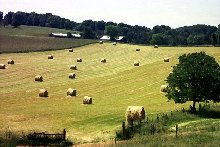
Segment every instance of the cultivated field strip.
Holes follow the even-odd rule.
[[[105,132],[104,136],[108,138],[113,136],[116,128],[121,126],[121,122],[125,120],[125,111],[128,105],[141,105],[145,107],[146,114],[169,111],[189,105],[188,103],[183,105],[176,105],[172,102],[167,102],[164,94],[160,93],[160,85],[165,84],[165,79],[172,69],[171,66],[175,65],[178,61],[178,57],[184,53],[199,51],[205,51],[209,54],[214,56],[220,64],[220,48],[203,48],[159,47],[157,50],[150,46],[143,46],[120,44],[114,46],[108,42],[103,44],[95,44],[77,48],[72,53],[67,50],[51,51],[27,53],[7,54],[0,54],[0,63],[6,64],[7,68],[0,71],[0,128],[4,129],[5,127],[9,126],[15,130],[24,130],[59,131],[66,127],[69,138],[76,138],[83,141],[95,139]],[[38,92],[40,88],[46,88],[49,93],[49,98],[42,98],[38,97]],[[82,104],[82,100],[85,95],[93,97],[93,104],[86,106]],[[69,88],[77,89],[77,97],[66,97],[66,91]],[[43,75],[44,82],[35,82],[33,78],[37,75]],[[69,79],[68,74],[72,72],[76,73],[76,79]],[[11,58],[15,61],[15,65],[8,65],[7,60]],[[136,59],[140,62],[140,66],[135,68],[133,64]],[[73,64],[77,65],[78,70],[72,70],[68,68]],[[163,58],[170,57],[170,62],[164,64]],[[54,59],[48,61],[47,55],[54,55]],[[106,58],[107,63],[101,63],[101,58]],[[76,58],[82,58],[82,62],[76,62]],[[136,48],[140,48],[140,52],[135,51]]]

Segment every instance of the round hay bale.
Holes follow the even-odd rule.
[[[140,51],[139,47],[138,49],[137,47],[136,51]]]
[[[70,73],[69,76],[70,79],[75,79],[76,75],[75,73]]]
[[[92,98],[87,96],[84,96],[83,103],[84,104],[92,104]]]
[[[14,64],[14,60],[10,59],[8,60],[8,64]]]
[[[67,91],[67,96],[76,96],[76,89],[69,88]]]
[[[69,49],[69,52],[73,52],[73,49]]]
[[[5,64],[0,64],[0,69],[5,69],[6,68]]]
[[[169,62],[169,58],[164,58],[164,62]]]
[[[103,41],[99,41],[99,44],[103,44]]]
[[[158,48],[158,45],[154,45],[154,48]]]
[[[53,55],[48,55],[48,59],[53,59]]]
[[[82,62],[82,59],[81,58],[77,58],[77,62]]]
[[[106,59],[105,58],[101,58],[101,62],[104,63],[106,63]]]
[[[48,91],[45,89],[40,89],[39,92],[39,97],[48,97]]]
[[[139,61],[134,61],[134,66],[139,66]]]
[[[37,75],[36,77],[35,75],[35,81],[42,82],[43,81],[43,77],[41,75]]]
[[[163,92],[167,92],[168,86],[169,85],[161,85],[160,92],[165,93]]]
[[[114,42],[113,41],[113,45],[116,45],[118,43]]]
[[[75,70],[77,70],[77,66],[76,65],[72,65],[71,64],[70,69]]]
[[[132,120],[134,123],[134,121],[138,121],[139,122],[144,119],[145,119],[145,111],[143,106],[128,106],[125,114],[126,120],[129,126],[130,125],[132,124]]]

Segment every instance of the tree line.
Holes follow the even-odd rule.
[[[137,26],[139,25],[132,26],[124,23],[120,23],[100,21],[86,20],[81,23],[74,22],[56,15],[51,14],[53,13],[39,14],[34,12],[28,13],[19,11],[15,13],[13,12],[8,12],[4,17],[2,12],[0,12],[0,20],[4,26],[11,25],[17,27],[20,25],[36,26],[49,27],[63,29],[72,30],[81,32],[82,36],[87,39],[99,38],[104,35],[109,35],[112,40],[118,36],[124,36],[128,43],[143,44],[171,45],[220,45],[220,25],[217,27],[203,24],[199,24],[191,26],[186,26],[173,29],[171,27],[163,25],[159,25],[155,26],[151,29],[144,26]]]

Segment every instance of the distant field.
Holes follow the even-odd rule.
[[[17,52],[26,52],[37,51],[50,50],[67,48],[74,47],[78,47],[84,45],[86,45],[97,42],[97,40],[81,39],[74,39],[54,38],[49,38],[48,35],[49,33],[56,32],[65,33],[69,31],[70,30],[57,29],[53,28],[39,27],[23,26],[18,27],[20,28],[5,27],[1,27],[0,34],[0,53]]]
[[[121,122],[125,120],[125,111],[128,105],[143,105],[146,111],[146,115],[161,112],[165,112],[177,109],[181,109],[183,106],[188,107],[190,103],[180,105],[173,102],[167,102],[164,94],[160,93],[160,85],[165,84],[165,80],[172,68],[170,68],[178,62],[178,57],[184,53],[188,53],[198,51],[204,51],[208,54],[214,56],[220,64],[220,47],[206,47],[201,48],[193,47],[186,48],[182,47],[159,47],[157,50],[150,46],[143,46],[120,44],[114,46],[108,42],[102,45],[98,44],[94,44],[76,48],[74,53],[71,53],[66,50],[25,53],[0,54],[0,63],[7,64],[7,60],[11,58],[15,60],[15,65],[7,65],[7,69],[0,71],[0,131],[4,131],[8,125],[12,130],[19,131],[28,131],[33,130],[55,132],[66,128],[68,137],[76,142],[86,142],[106,140],[113,138],[115,134],[115,130],[121,126]],[[39,88],[47,88],[49,93],[49,98],[38,98],[38,92]],[[77,89],[77,97],[66,97],[66,90],[71,87]],[[87,95],[93,97],[93,105],[82,105],[82,98]],[[34,81],[34,78],[38,73],[44,77],[44,82],[40,83]],[[68,79],[68,73],[75,72],[77,78],[73,80]],[[70,71],[69,66],[75,63],[78,67],[78,71]],[[133,67],[134,60],[140,61],[140,67]],[[77,63],[75,59],[79,57],[83,59],[83,63]],[[164,63],[162,59],[169,56],[170,62]],[[106,58],[108,62],[104,64],[100,62],[101,58]],[[54,60],[47,59],[48,54],[54,55]],[[140,52],[135,51],[136,48],[141,48]]]

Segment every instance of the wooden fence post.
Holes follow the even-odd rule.
[[[7,129],[6,127],[5,136],[7,142]]]
[[[182,111],[184,114],[185,112],[185,108],[183,106]]]
[[[153,132],[152,125],[151,123],[150,129],[150,133],[152,136]]]
[[[154,124],[151,124],[151,128],[150,131],[151,135],[154,135],[156,130],[156,128]]]
[[[126,122],[122,122],[122,132],[123,136],[126,136],[125,123]]]
[[[134,123],[132,118],[131,123],[131,129],[133,132],[134,128],[134,124],[132,123]]]
[[[140,125],[139,130],[139,135],[141,132],[141,127],[142,123],[141,125],[142,122],[140,118],[140,122],[139,127]]]
[[[66,140],[66,130],[64,128],[63,133],[63,140]]]
[[[153,125],[153,136],[155,134],[156,128],[154,124]]]
[[[178,136],[178,124],[176,124],[176,139]]]
[[[171,117],[173,117],[173,112],[171,110]]]

